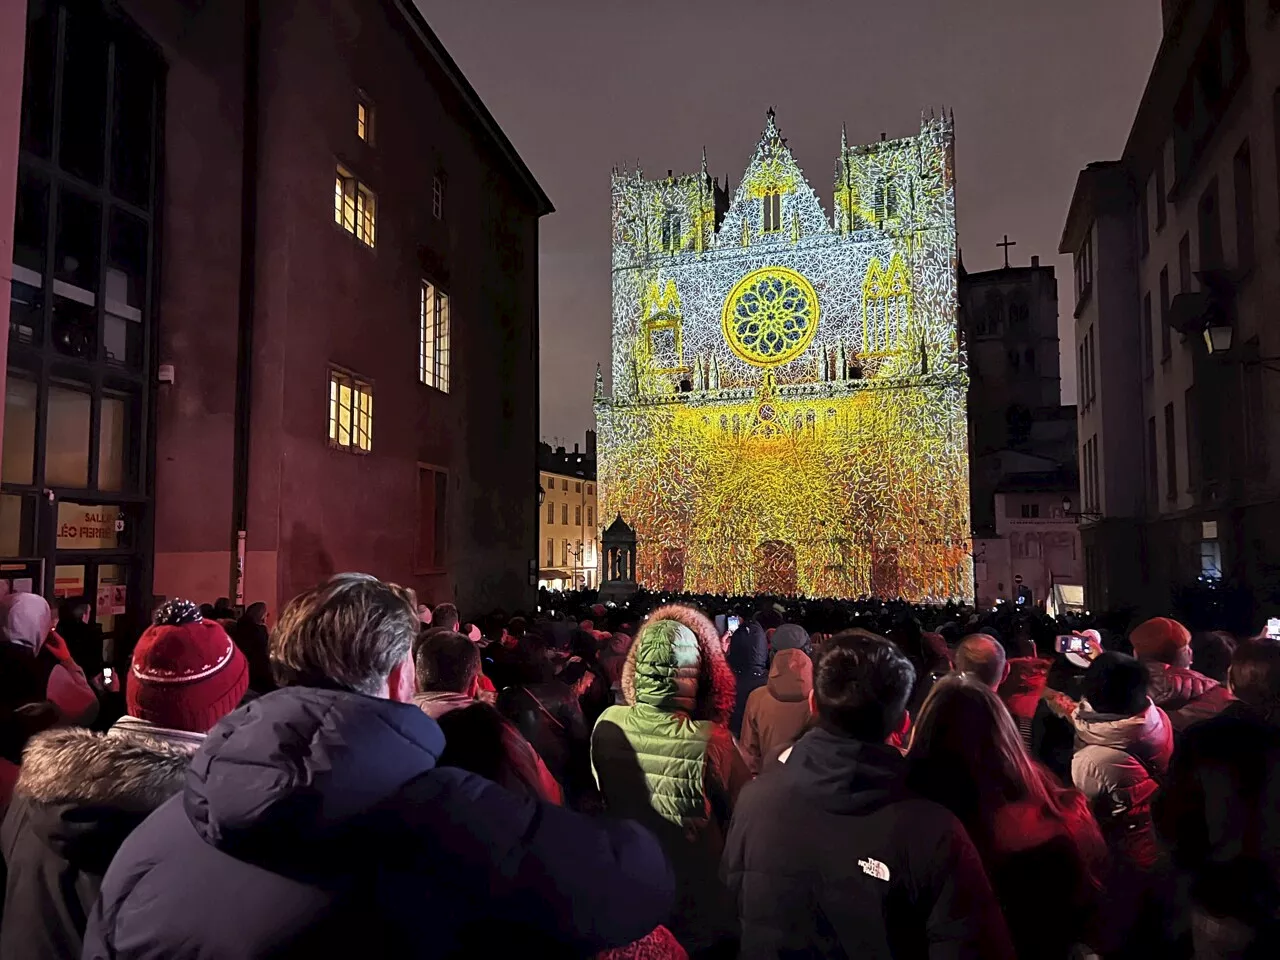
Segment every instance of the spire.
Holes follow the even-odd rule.
[[[597,363],[595,378],[595,386],[594,399],[603,399],[604,395],[603,378],[600,363]]]
[[[709,176],[708,171],[708,162],[705,144],[702,149],[701,172],[704,179],[705,179]]]
[[[848,151],[847,131],[846,124],[842,121],[841,134],[841,150],[842,156]]]

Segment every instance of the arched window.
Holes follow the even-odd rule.
[[[900,255],[895,254],[886,270],[878,258],[872,260],[863,284],[863,341],[861,353],[870,356],[881,355],[902,349],[909,322],[910,302],[910,278],[905,264]]]
[[[775,189],[764,194],[762,198],[762,228],[765,233],[776,232],[782,229],[781,196],[780,192]]]

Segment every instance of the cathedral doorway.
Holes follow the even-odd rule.
[[[756,548],[755,563],[755,591],[761,594],[787,596],[794,595],[797,591],[797,563],[795,547],[782,541],[771,540],[760,543]]]
[[[674,593],[683,592],[684,585],[685,549],[676,547],[668,547],[663,549],[660,560],[660,575],[661,591]]]

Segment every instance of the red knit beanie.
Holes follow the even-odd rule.
[[[134,649],[126,697],[128,714],[161,727],[204,733],[238,706],[248,687],[248,662],[219,624],[202,618],[197,607],[188,601],[176,600],[163,603]]]
[[[1134,629],[1129,638],[1136,657],[1171,664],[1176,662],[1182,650],[1189,646],[1191,639],[1190,633],[1185,626],[1173,619],[1160,617],[1147,620]]]

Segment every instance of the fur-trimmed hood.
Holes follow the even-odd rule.
[[[15,791],[43,805],[66,804],[112,807],[127,811],[148,813],[182,789],[191,752],[153,739],[130,735],[105,735],[78,728],[59,728],[34,736],[26,748],[21,772]]]
[[[4,851],[7,858],[42,858],[51,855],[90,875],[101,875],[128,834],[155,809],[182,790],[192,752],[154,739],[120,732],[104,735],[77,728],[59,728],[37,735],[28,744],[5,830],[6,844],[17,843],[20,847]]]
[[[622,672],[621,686],[626,704],[634,705],[639,701],[673,712],[687,712],[694,719],[726,723],[734,709],[735,679],[725,660],[715,627],[707,617],[692,607],[672,603],[655,609],[641,627],[629,652]],[[681,650],[682,638],[687,644],[690,633],[694,649]]]

